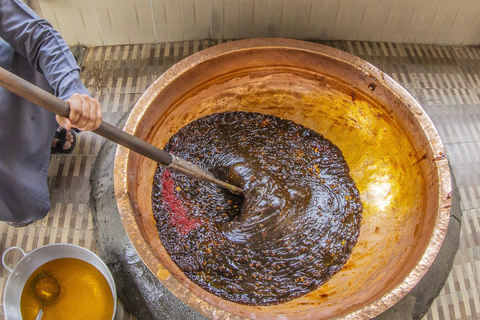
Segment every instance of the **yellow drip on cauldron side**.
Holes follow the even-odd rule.
[[[42,273],[47,273],[53,275],[57,280],[60,286],[60,294],[57,300],[50,304],[44,305],[43,309],[44,313],[42,319],[45,320],[53,319],[57,320],[62,319],[74,320],[81,319],[97,320],[112,319],[114,306],[112,292],[107,281],[100,271],[90,264],[82,260],[71,258],[61,258],[46,263],[40,267],[30,276],[25,285],[22,294],[20,303],[23,320],[35,319],[41,307],[41,303],[35,296],[33,283],[38,275]]]

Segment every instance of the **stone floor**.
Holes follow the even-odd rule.
[[[453,263],[453,267],[443,289],[423,318],[428,320],[435,319],[480,319],[480,165],[480,48],[465,47],[356,42],[328,42],[327,44],[349,52],[366,60],[394,78],[418,100],[433,121],[446,147],[459,192],[462,215],[460,246]],[[104,139],[92,133],[85,132],[79,135],[76,149],[70,155],[53,155],[48,176],[52,202],[51,211],[43,220],[24,228],[13,228],[0,223],[0,251],[13,246],[19,246],[28,252],[40,246],[51,243],[74,243],[96,252],[101,244],[97,242],[97,230],[92,212],[91,179]],[[82,77],[93,96],[103,104],[105,122],[117,125],[150,84],[169,67],[188,55],[218,43],[209,41],[192,41],[187,42],[87,48],[79,62],[82,66]],[[0,271],[0,288],[1,296],[9,272],[3,267]],[[21,257],[20,253],[16,252],[8,255],[7,261],[11,266]]]

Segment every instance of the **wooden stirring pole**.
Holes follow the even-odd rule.
[[[243,195],[244,190],[228,183],[217,179],[209,173],[196,165],[183,159],[177,157],[139,139],[114,126],[102,121],[100,127],[93,132],[105,138],[166,166],[173,171],[183,174],[191,178],[216,184],[236,194]],[[68,117],[70,113],[70,109],[68,103],[23,79],[0,67],[0,85],[6,89],[31,102],[43,108],[63,117]]]

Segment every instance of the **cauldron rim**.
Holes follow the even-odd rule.
[[[366,74],[374,75],[375,80],[381,82],[400,97],[401,102],[408,107],[409,111],[420,124],[428,138],[432,152],[436,156],[435,163],[439,180],[438,189],[438,210],[433,231],[425,251],[420,260],[404,279],[389,292],[351,312],[340,316],[349,319],[372,318],[392,306],[407,294],[418,282],[430,267],[439,251],[447,230],[450,213],[451,197],[451,184],[449,167],[444,148],[439,136],[427,114],[413,97],[402,87],[391,78],[369,63],[355,56],[340,50],[320,44],[291,39],[269,38],[267,39],[251,39],[235,41],[214,46],[192,55],[182,60],[169,69],[156,80],[139,99],[132,111],[125,125],[124,130],[138,136],[143,134],[139,119],[142,119],[150,104],[158,95],[176,79],[188,73],[191,69],[208,60],[246,50],[262,50],[268,48],[283,48],[295,50],[313,52],[317,54],[326,56],[360,70]],[[128,182],[127,169],[130,152],[122,147],[118,147],[115,162],[115,192],[121,218],[128,236],[141,258],[158,279],[178,297],[200,313],[210,317],[214,314],[218,317],[225,317],[236,318],[238,314],[227,311],[221,308],[232,303],[220,301],[213,301],[206,295],[200,298],[192,292],[192,288],[198,290],[194,284],[182,282],[170,276],[171,270],[166,270],[158,258],[152,251],[152,247],[145,238],[145,229],[138,225],[137,220],[128,190]],[[244,312],[240,316],[247,316]]]

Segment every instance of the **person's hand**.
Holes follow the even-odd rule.
[[[98,128],[102,121],[102,112],[100,103],[96,100],[87,95],[82,95],[75,92],[67,101],[70,107],[70,113],[68,118],[64,117],[56,116],[56,119],[59,125],[67,130],[67,131],[74,127],[82,131],[92,131]]]

